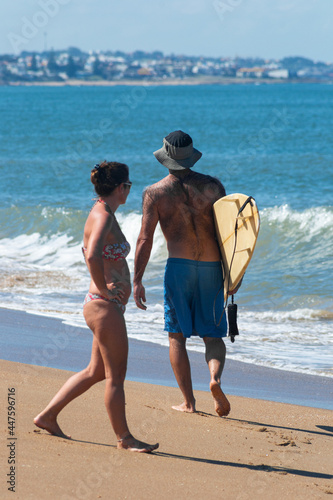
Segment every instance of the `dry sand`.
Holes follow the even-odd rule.
[[[151,442],[160,441],[160,448],[154,454],[148,455],[116,450],[115,441],[103,403],[104,383],[99,384],[65,408],[59,418],[63,430],[72,435],[72,440],[57,438],[33,426],[33,418],[49,401],[71,372],[4,361],[0,361],[1,373],[1,470],[0,499],[113,499],[143,499],[150,497],[162,499],[213,498],[242,500],[249,499],[307,499],[328,498],[333,492],[333,411],[230,396],[232,409],[228,418],[216,417],[212,398],[208,392],[195,391],[198,413],[186,414],[172,410],[170,405],[182,402],[179,389],[126,381],[127,415],[131,431],[139,438]],[[7,462],[10,450],[7,444],[14,441],[8,434],[7,388],[15,389],[15,463],[15,493],[8,491],[7,476],[10,466]]]

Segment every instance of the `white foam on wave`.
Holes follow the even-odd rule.
[[[257,320],[261,322],[283,322],[288,321],[292,322],[299,321],[310,321],[329,320],[333,320],[333,312],[324,310],[305,308],[301,308],[288,311],[271,310],[263,311],[247,311],[242,314],[248,319]]]
[[[288,204],[280,206],[276,206],[272,208],[266,208],[261,211],[261,215],[262,223],[271,226],[276,224],[281,226],[285,229],[286,223],[292,231],[296,230],[302,233],[305,241],[309,241],[315,236],[321,234],[324,230],[333,235],[333,211],[332,207],[313,207],[306,209],[303,211],[297,211],[290,208]]]
[[[17,263],[37,266],[41,268],[69,268],[82,260],[81,245],[73,242],[73,238],[65,234],[56,234],[49,236],[43,236],[37,232],[29,235],[24,234],[11,238],[5,238],[0,241],[0,257],[8,260],[14,265]]]
[[[322,322],[313,327],[313,321],[304,321],[300,324],[288,321],[273,322],[269,321],[261,321],[251,313],[241,311],[238,321],[240,335],[236,338],[236,342],[232,344],[229,339],[225,339],[227,347],[227,357],[231,359],[263,366],[302,373],[333,377],[331,349],[333,341],[333,334],[330,322]],[[127,308],[125,316],[129,338],[168,347],[168,334],[164,330],[163,307],[161,303],[149,304],[147,311],[138,310],[131,298]],[[0,302],[0,306],[12,309],[25,311],[34,314],[61,319],[65,325],[87,329],[82,313],[82,302],[65,303],[54,308],[46,301],[37,307],[33,297],[17,297],[18,301],[10,305]],[[201,339],[193,337],[187,341],[187,348],[191,351],[205,353],[204,345]]]
[[[124,216],[123,214],[116,215],[122,230],[126,238],[129,242],[131,246],[131,251],[128,257],[130,265],[134,263],[134,259],[136,243],[140,230],[141,226],[142,215],[138,213],[132,213]],[[155,230],[152,251],[151,250],[150,262],[158,262],[165,261],[167,257],[167,252],[165,240],[162,232],[158,223]]]
[[[57,233],[50,235],[43,235],[38,232],[30,234],[23,234],[10,238],[7,237],[0,240],[0,251],[1,267],[12,266],[29,266],[33,265],[41,268],[50,269],[51,267],[59,269],[68,269],[84,262],[81,249],[82,245],[82,241],[78,242],[70,233],[70,227],[67,233]],[[118,219],[123,232],[132,247],[128,259],[131,266],[134,261],[135,247],[141,224],[141,215],[137,213],[131,213],[127,215],[119,214]],[[167,258],[166,244],[163,235],[159,226],[157,226],[154,237],[154,241],[151,256],[151,262],[161,262]]]
[[[7,237],[0,240],[0,256],[2,263],[9,262],[18,264],[37,265],[43,267],[69,268],[83,262],[81,250],[82,242],[78,241],[72,234],[69,226],[68,231],[47,235],[36,232],[29,234],[22,234],[12,238]],[[266,208],[261,211],[262,230],[260,236],[264,235],[264,241],[267,237],[275,239],[280,232],[284,240],[297,241],[301,240],[305,243],[318,236],[324,236],[326,241],[332,241],[333,235],[333,210],[329,207],[315,207],[300,211],[292,210],[287,204],[279,207]],[[128,258],[131,268],[133,264],[137,238],[140,230],[142,217],[140,213],[133,212],[128,214],[118,213],[117,217],[123,232],[132,247]],[[155,231],[153,246],[150,259],[152,263],[158,263],[166,260],[167,252],[165,240],[161,230],[158,224]],[[269,236],[269,228],[274,229],[273,234]],[[323,242],[321,237],[315,246]],[[48,212],[45,207],[44,213]],[[58,211],[63,212],[59,207]]]
[[[261,274],[259,279],[263,281],[270,271],[274,271],[274,282],[278,284],[281,276],[287,275],[292,278],[306,276],[310,277],[309,281],[298,284],[303,288],[316,287],[318,280],[316,276],[323,274],[333,260],[333,207],[314,207],[299,211],[293,210],[287,205],[276,207],[261,210],[261,227],[254,259],[261,267]]]

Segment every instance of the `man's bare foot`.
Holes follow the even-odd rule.
[[[214,381],[210,383],[210,389],[215,402],[215,410],[217,414],[221,417],[223,416],[227,416],[229,413],[231,408],[228,400],[222,390],[218,382]]]
[[[34,424],[38,427],[47,431],[51,434],[60,437],[67,439],[71,439],[71,436],[66,435],[61,429],[58,424],[56,418],[52,417],[43,416],[42,417],[40,413],[38,416],[34,418]]]
[[[174,406],[172,406],[172,409],[183,412],[187,412],[192,413],[196,412],[195,406],[195,402],[192,404],[188,404],[184,402],[180,405]]]
[[[136,439],[130,434],[129,434],[124,437],[118,440],[117,443],[117,448],[119,449],[123,449],[141,453],[150,453],[155,450],[159,447],[159,443],[152,445],[142,442]]]

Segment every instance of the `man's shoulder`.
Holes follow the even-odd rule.
[[[146,187],[144,191],[144,196],[146,195],[151,196],[155,196],[159,194],[162,195],[169,185],[169,181],[168,176],[155,183]]]
[[[189,174],[179,180],[175,177],[169,175],[157,182],[147,187],[144,192],[144,199],[149,198],[156,203],[165,199],[170,199],[172,196],[175,200],[184,196],[184,189],[194,189],[196,193],[201,193],[206,195],[215,200],[225,195],[225,189],[221,182],[216,178],[210,175],[197,172],[191,170]]]
[[[206,193],[209,192],[213,195],[218,198],[225,196],[225,189],[223,185],[219,179],[210,175],[196,172],[193,172],[192,178],[192,182],[193,186]]]
[[[202,182],[205,184],[221,184],[221,183],[218,178],[214,177],[210,175],[198,172],[193,172],[192,179],[196,182]]]
[[[165,177],[163,178],[157,182],[146,187],[146,191],[153,191],[162,187],[167,183],[167,178],[169,177]]]

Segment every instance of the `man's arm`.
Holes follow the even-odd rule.
[[[142,278],[149,260],[152,247],[155,229],[159,219],[158,211],[156,205],[151,196],[151,188],[147,188],[143,196],[143,212],[141,229],[138,238],[136,247],[134,267],[134,278],[133,282],[134,290],[134,299],[138,308],[145,310],[147,307],[142,303],[146,301],[145,290],[142,284]]]

